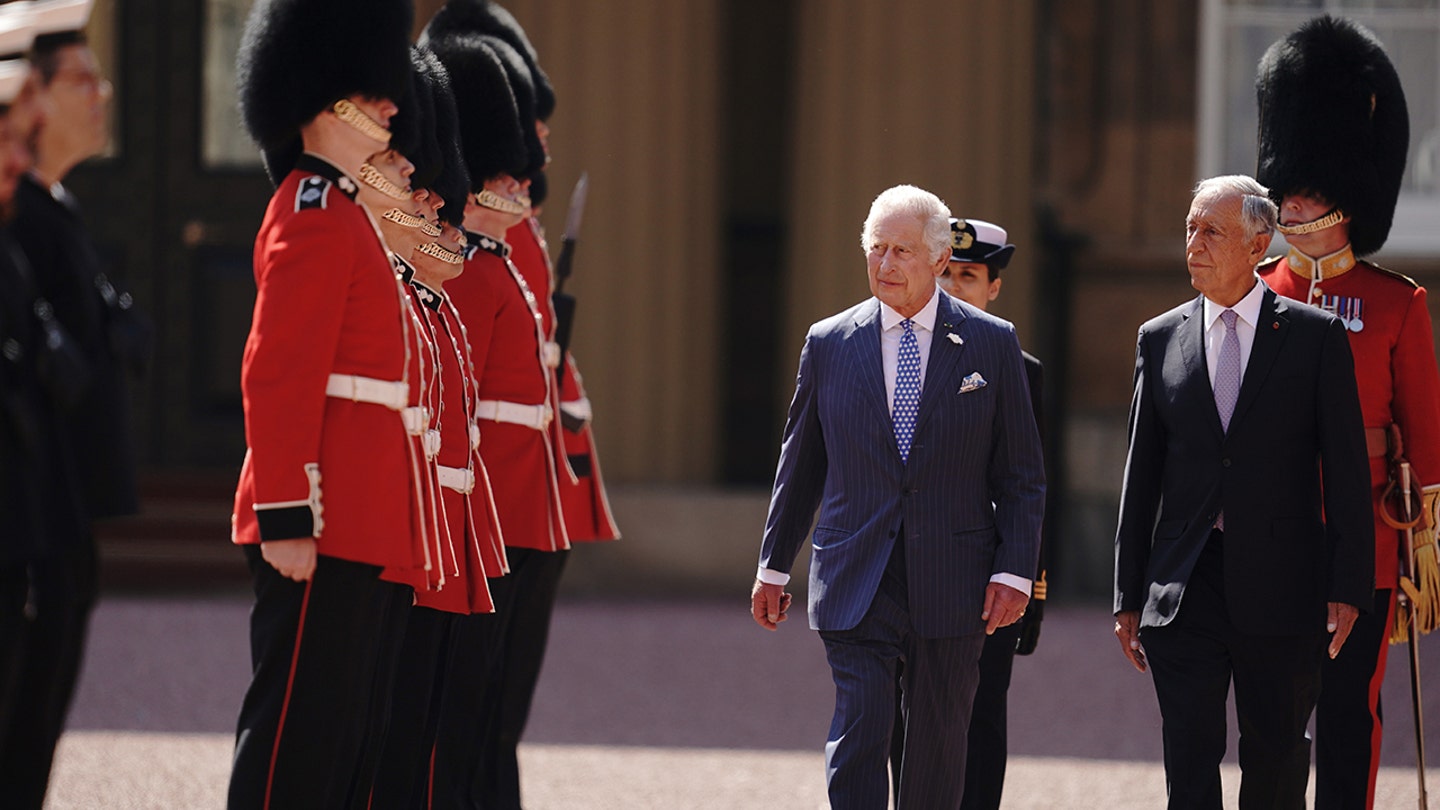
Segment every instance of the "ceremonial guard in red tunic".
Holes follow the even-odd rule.
[[[481,456],[490,473],[510,574],[491,583],[496,613],[461,617],[456,623],[434,754],[433,789],[437,804],[494,807],[484,793],[488,773],[495,772],[492,738],[502,704],[497,682],[505,666],[536,642],[523,625],[535,580],[569,544],[560,507],[557,475],[568,475],[554,422],[555,397],[553,375],[544,363],[543,304],[511,261],[504,234],[525,215],[525,186],[519,179],[539,167],[520,121],[533,119],[533,98],[520,80],[525,63],[504,41],[477,33],[464,19],[465,8],[448,5],[432,20],[420,42],[437,55],[450,74],[458,109],[463,150],[471,181],[463,212],[468,254],[463,273],[444,288],[466,322],[479,385],[478,417]]]
[[[370,216],[355,201],[360,166],[389,143],[388,123],[408,83],[412,8],[403,0],[261,0],[248,17],[238,60],[241,108],[246,128],[262,149],[276,189],[257,236],[254,257],[257,298],[241,369],[248,447],[235,500],[234,541],[242,545],[254,579],[256,603],[251,615],[252,681],[240,711],[229,807],[365,807],[386,719],[381,695],[389,695],[391,667],[380,658],[402,631],[413,596],[409,587],[382,580],[381,572],[426,568],[410,443],[407,438],[409,306]]]
[[[401,147],[414,162],[412,210],[385,212],[386,232],[398,234],[389,244],[411,246],[401,272],[410,287],[413,307],[434,349],[438,375],[428,397],[427,457],[439,490],[438,511],[442,524],[442,544],[436,559],[445,576],[439,587],[418,592],[398,659],[392,714],[371,805],[376,810],[429,806],[430,770],[455,616],[494,610],[486,579],[504,574],[504,552],[486,468],[479,455],[479,431],[475,425],[478,385],[465,327],[443,286],[461,273],[464,260],[463,210],[469,182],[459,150],[456,110],[447,74],[433,54],[418,48],[413,54],[416,83],[410,100],[402,106],[396,130],[405,131],[410,121],[418,121],[416,142]]]
[[[1405,170],[1409,118],[1397,73],[1374,35],[1349,21],[1323,16],[1310,21],[1270,47],[1261,62],[1257,83],[1260,117],[1258,178],[1280,207],[1280,230],[1289,244],[1288,255],[1262,264],[1258,273],[1275,292],[1331,311],[1348,326],[1366,430],[1375,508],[1376,587],[1373,611],[1360,616],[1339,656],[1325,662],[1316,719],[1316,809],[1372,807],[1381,745],[1380,689],[1396,606],[1401,533],[1384,521],[1399,510],[1382,497],[1394,471],[1392,460],[1407,459],[1414,471],[1413,490],[1423,493],[1423,520],[1414,528],[1418,545],[1433,540],[1435,506],[1440,487],[1440,386],[1425,290],[1409,278],[1362,259],[1380,249],[1388,234]]]

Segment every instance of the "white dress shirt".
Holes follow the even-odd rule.
[[[880,306],[880,332],[882,368],[886,392],[887,405],[893,417],[894,395],[898,370],[898,353],[905,317],[881,301]],[[927,303],[911,319],[920,355],[920,378],[922,397],[930,350],[938,308],[938,285]],[[1011,573],[1001,572],[992,575],[990,581],[1010,586],[1029,596],[1032,588],[1032,580]],[[762,567],[757,570],[757,578],[764,583],[782,585],[789,584],[789,574]]]
[[[1241,378],[1243,382],[1254,340],[1265,287],[1256,278],[1256,282],[1247,295],[1230,308],[1237,313],[1236,330],[1239,345]],[[1209,380],[1213,391],[1220,348],[1226,331],[1219,317],[1225,308],[1205,297],[1204,304],[1205,353]]]

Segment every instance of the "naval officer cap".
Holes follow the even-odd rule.
[[[29,2],[15,2],[0,5],[0,59],[13,61],[29,52],[36,35],[34,23],[33,4]]]
[[[84,30],[89,21],[93,6],[93,0],[30,0],[36,36],[33,49],[37,54],[52,52],[61,47],[85,42]]]
[[[1006,268],[1016,246],[1007,243],[1007,232],[999,226],[983,220],[951,218],[952,251],[950,262],[985,264],[997,272]]]

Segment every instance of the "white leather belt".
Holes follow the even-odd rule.
[[[482,400],[477,402],[475,411],[477,418],[500,422],[523,425],[538,430],[545,430],[553,417],[553,412],[548,404],[530,405],[502,401]]]
[[[333,397],[355,401],[381,405],[395,411],[402,411],[408,403],[408,384],[402,381],[398,382],[387,381],[353,375],[331,374],[326,385],[326,395]]]
[[[474,490],[475,478],[473,471],[467,468],[460,468],[437,465],[437,475],[440,485],[463,494],[469,494]]]
[[[588,422],[592,420],[592,409],[590,401],[586,397],[581,399],[562,402],[560,407],[563,412],[576,419]]]

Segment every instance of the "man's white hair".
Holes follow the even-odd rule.
[[[937,195],[912,185],[899,185],[881,192],[873,202],[862,229],[862,249],[868,253],[872,244],[873,229],[883,219],[895,214],[907,214],[923,223],[923,239],[929,250],[930,261],[937,261],[943,252],[948,252],[951,247],[950,210]]]
[[[1197,199],[1203,195],[1240,195],[1242,199],[1242,223],[1252,235],[1273,234],[1278,220],[1278,208],[1269,195],[1269,190],[1253,178],[1245,175],[1224,175],[1201,180],[1194,188],[1193,198]]]

